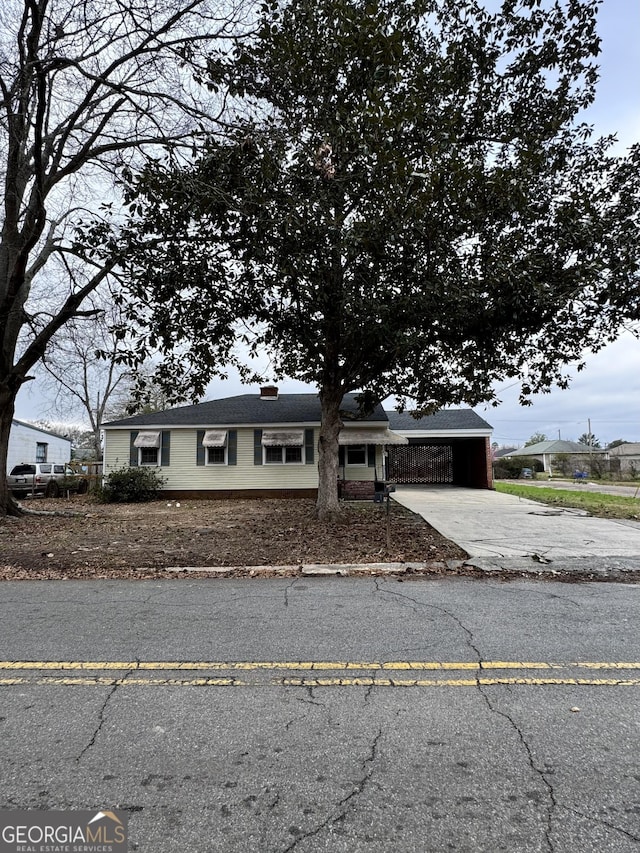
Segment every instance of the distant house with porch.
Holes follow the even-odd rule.
[[[590,454],[604,454],[602,450],[597,450],[581,443],[563,440],[546,440],[514,450],[504,454],[504,458],[511,458],[526,457],[536,459],[542,463],[544,472],[553,473],[553,463],[564,460],[570,466],[578,465]]]

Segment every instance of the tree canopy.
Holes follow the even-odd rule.
[[[132,319],[152,316],[151,344],[167,354],[166,373],[182,389],[184,376],[201,392],[211,366],[231,357],[231,344],[240,329],[254,351],[268,351],[275,376],[293,376],[317,385],[324,410],[320,441],[320,509],[333,511],[341,396],[351,390],[363,391],[363,406],[393,394],[427,412],[453,402],[473,404],[493,398],[492,382],[511,376],[523,377],[523,396],[567,381],[562,366],[613,338],[623,318],[637,312],[637,237],[631,242],[638,186],[631,163],[608,155],[609,140],[592,140],[578,113],[592,101],[597,74],[596,0],[566,3],[506,2],[493,14],[474,0],[294,0],[264,3],[257,39],[210,58],[211,85],[226,86],[245,103],[233,134],[207,140],[188,168],[155,162],[130,186],[128,198],[134,217],[130,258],[138,298],[129,306]]]
[[[577,442],[593,448],[601,449],[601,444],[599,439],[591,433],[585,432],[578,437]]]
[[[531,446],[535,444],[543,442],[549,440],[546,434],[539,432],[535,432],[537,433],[532,434],[526,442],[524,446]]]

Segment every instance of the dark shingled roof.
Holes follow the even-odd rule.
[[[470,409],[452,409],[439,411],[431,415],[416,419],[410,412],[403,412],[387,411],[390,429],[397,431],[422,430],[444,431],[455,430],[481,430],[492,429],[491,425]]]
[[[176,426],[202,426],[256,424],[320,423],[321,413],[319,397],[315,394],[280,394],[277,399],[264,400],[258,394],[248,394],[150,413],[104,423],[103,427]],[[357,411],[357,394],[348,394],[343,398],[342,407],[344,411],[355,415]],[[387,415],[379,404],[370,416],[357,419],[366,422],[387,422]]]

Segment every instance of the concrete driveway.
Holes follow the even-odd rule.
[[[493,491],[446,486],[399,486],[393,496],[397,502],[420,515],[441,533],[467,551],[471,558],[542,558],[541,562],[581,558],[636,558],[640,561],[640,522],[590,517],[580,510],[557,508]]]

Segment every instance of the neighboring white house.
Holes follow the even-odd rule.
[[[547,440],[517,449],[504,454],[504,458],[525,457],[536,459],[543,463],[545,473],[552,473],[552,466],[554,458],[563,458],[574,464],[583,461],[590,453],[603,455],[604,451],[597,449],[591,449],[586,445],[571,441],[563,440]]]
[[[608,448],[607,451],[611,466],[611,470],[612,474],[619,474],[622,476],[630,476],[635,477],[640,471],[640,442],[626,442],[613,448]]]
[[[17,464],[38,462],[61,463],[69,462],[71,458],[71,439],[59,435],[24,422],[13,419],[9,438],[7,466],[8,473]]]

